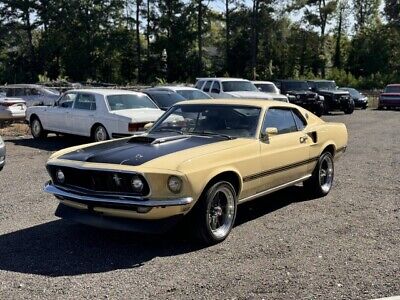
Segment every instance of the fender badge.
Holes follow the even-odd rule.
[[[144,155],[139,154],[138,153],[135,157],[136,160],[138,160],[144,157],[142,156]]]

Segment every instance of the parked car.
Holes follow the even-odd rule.
[[[144,91],[165,91],[176,92],[187,100],[207,99],[211,99],[211,97],[207,94],[196,88],[191,87],[179,86],[159,86],[157,87],[149,88]]]
[[[267,81],[252,81],[253,84],[262,92],[270,93],[275,94],[280,94],[280,90],[279,89],[273,82]]]
[[[147,94],[157,105],[160,109],[164,110],[164,111],[168,109],[173,105],[178,102],[185,101],[186,99],[182,96],[176,92],[170,91],[149,90],[144,90],[143,93]]]
[[[14,85],[9,85],[5,87],[6,91],[6,97],[15,97],[20,98],[26,101],[26,106],[43,105],[53,105],[55,101],[57,101],[60,96],[60,94],[57,90],[45,87],[40,85],[30,84],[12,84]]]
[[[1,135],[0,137],[0,171],[4,168],[6,157],[6,149],[4,141],[3,142]]]
[[[51,180],[45,186],[45,191],[54,195],[61,201],[55,214],[59,217],[94,226],[144,232],[164,232],[185,216],[194,223],[190,226],[204,243],[213,244],[226,239],[234,224],[238,204],[243,203],[295,184],[303,182],[304,187],[313,197],[321,197],[328,194],[332,187],[334,176],[334,162],[346,149],[348,136],[345,125],[340,123],[327,123],[300,107],[292,104],[276,101],[215,99],[187,101],[176,104],[158,120],[148,132],[143,135],[97,144],[84,145],[62,150],[52,155],[46,164]]]
[[[319,116],[323,115],[324,109],[324,97],[310,90],[310,86],[308,85],[307,81],[301,80],[280,80],[276,82],[280,89],[281,93],[287,96],[290,103],[293,103],[303,107]]]
[[[0,120],[2,121],[19,120],[23,120],[25,119],[26,111],[26,102],[23,100],[19,98],[10,98],[4,97],[6,98],[0,98]]]
[[[258,89],[253,83],[248,80],[244,79],[232,78],[198,78],[195,87],[209,94],[213,98],[223,98],[227,99],[232,98],[258,99],[273,100],[288,102],[287,97],[278,94],[261,92]]]
[[[385,90],[380,94],[379,99],[378,109],[389,108],[387,109],[394,108],[399,108],[400,106],[400,84],[391,84],[386,86]]]
[[[308,83],[310,86],[312,91],[315,92],[324,97],[324,112],[328,113],[331,111],[340,110],[347,114],[352,114],[354,110],[355,104],[348,91],[340,90],[337,87],[335,81],[329,80],[309,80]]]
[[[144,130],[144,125],[150,122],[156,121],[163,113],[149,97],[143,93],[122,90],[106,89],[80,89],[66,92],[53,106],[36,106],[28,108],[26,119],[30,125],[32,134],[34,138],[44,138],[49,132],[64,133],[90,137],[95,141],[102,141],[111,138],[115,138],[132,135]]]
[[[338,89],[348,91],[354,102],[356,107],[360,108],[365,109],[368,107],[368,97],[364,95],[357,90],[353,88],[347,87],[341,87]]]

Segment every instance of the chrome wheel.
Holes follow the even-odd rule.
[[[234,220],[235,216],[236,205],[235,200],[235,196],[230,187],[222,184],[216,188],[210,196],[210,200],[207,206],[207,223],[210,231],[213,236],[217,239],[224,239],[229,233],[233,225]]]
[[[324,193],[328,193],[330,190],[332,186],[333,181],[334,171],[333,161],[331,156],[325,155],[320,162],[319,175],[319,183],[321,188]]]
[[[99,126],[95,129],[94,136],[94,140],[97,142],[108,140],[108,135],[106,130],[103,126]]]

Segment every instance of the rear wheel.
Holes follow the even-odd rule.
[[[314,197],[321,197],[327,195],[330,191],[333,183],[334,175],[334,163],[332,154],[329,152],[324,152],[320,157],[311,177],[303,183],[304,187],[309,194]]]
[[[109,139],[109,135],[108,135],[107,131],[104,126],[100,125],[98,125],[93,129],[92,139],[96,142],[104,141]]]
[[[198,205],[195,209],[195,226],[197,234],[201,241],[208,245],[215,244],[224,240],[229,234],[234,224],[237,208],[237,198],[234,187],[229,182],[221,181],[210,186],[199,201]]]
[[[30,125],[31,129],[32,136],[36,139],[39,139],[47,137],[47,132],[44,130],[39,118],[34,117],[36,118],[33,118]]]

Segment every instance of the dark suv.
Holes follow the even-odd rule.
[[[303,107],[308,110],[312,112],[318,116],[322,115],[324,111],[323,97],[320,97],[317,93],[310,91],[310,87],[306,81],[296,80],[280,80],[276,82],[277,87],[280,89],[281,93],[287,96],[289,100],[289,102]]]
[[[339,90],[336,85],[335,81],[325,80],[309,80],[308,83],[313,91],[324,97],[324,109],[325,113],[336,110],[340,110],[347,114],[352,114],[355,106],[354,101],[350,95],[348,91],[343,90]]]

